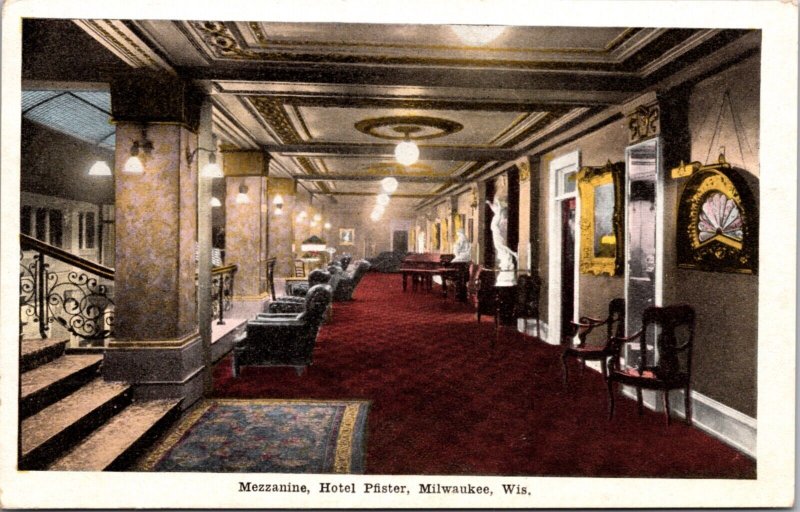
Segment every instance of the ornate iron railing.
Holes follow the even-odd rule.
[[[114,304],[110,287],[102,281],[114,281],[114,270],[74,255],[24,234],[20,234],[21,251],[20,258],[20,305],[21,323],[38,323],[41,338],[47,338],[52,323],[56,322],[69,332],[84,339],[102,339],[111,335],[114,319]],[[63,269],[55,269],[48,259],[65,264]],[[26,256],[26,251],[34,251],[33,256]]]
[[[235,273],[239,270],[237,265],[228,265],[219,267],[213,267],[211,272],[212,280],[212,318],[218,317],[217,325],[224,325],[224,312],[229,311],[232,307],[233,289]]]

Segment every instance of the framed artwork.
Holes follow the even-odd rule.
[[[339,228],[339,245],[354,245],[354,228]]]
[[[608,162],[604,167],[583,167],[576,176],[580,201],[580,273],[617,275],[622,272],[624,235],[623,192],[624,162],[612,163]]]
[[[756,202],[750,188],[741,173],[720,158],[720,163],[706,166],[694,164],[696,171],[691,175],[682,192],[679,204],[676,239],[678,267],[707,271],[755,274],[758,266],[758,218]]]

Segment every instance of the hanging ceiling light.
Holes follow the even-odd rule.
[[[381,180],[381,186],[383,191],[388,194],[392,194],[397,190],[398,186],[398,181],[393,177],[386,177]]]
[[[373,210],[370,217],[372,219],[370,220],[376,221],[380,220],[381,217],[383,212],[379,210]]]
[[[109,166],[104,160],[99,160],[93,164],[89,170],[88,175],[93,176],[111,176],[112,172]]]
[[[131,174],[142,174],[144,170],[143,164],[139,157],[140,150],[144,152],[145,155],[149,155],[153,150],[153,145],[151,141],[147,139],[147,130],[144,126],[141,131],[141,140],[134,140],[130,149],[130,156],[127,160],[123,168],[123,172]]]
[[[222,205],[221,201],[217,198],[212,196],[209,203],[211,207],[221,207]]]
[[[384,207],[388,205],[390,201],[388,194],[384,193],[382,193],[377,196],[376,200],[377,204]]]
[[[325,230],[330,230],[332,226],[330,222],[325,222],[323,227],[324,227]]]
[[[451,25],[451,28],[462,42],[470,46],[482,46],[491,42],[501,35],[505,30],[506,26],[486,25]]]
[[[244,204],[251,203],[248,194],[247,196],[248,191],[248,187],[243,184],[239,186],[239,191],[237,195],[235,200],[237,204]]]
[[[318,222],[319,222],[323,219],[322,218],[321,214],[317,213],[313,216],[313,221]]]
[[[409,140],[404,140],[397,145],[394,152],[397,161],[405,166],[409,166],[417,162],[419,158],[419,149],[415,143]]]

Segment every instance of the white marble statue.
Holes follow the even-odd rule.
[[[454,250],[455,256],[452,262],[466,262],[471,260],[471,244],[468,240],[463,229],[459,229],[456,236],[457,236],[454,246]]]
[[[494,213],[490,226],[495,253],[499,269],[495,285],[498,286],[514,286],[516,283],[516,262],[518,259],[518,254],[513,251],[507,246],[506,239],[508,220],[508,209],[506,204],[496,195],[493,202],[486,201]]]

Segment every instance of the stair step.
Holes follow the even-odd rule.
[[[21,343],[20,364],[20,372],[23,373],[54,360],[63,355],[67,344],[69,340],[65,339],[23,339]]]
[[[23,419],[68,395],[87,382],[96,377],[103,359],[103,355],[66,355],[55,360],[24,373],[21,376],[21,387],[20,414]]]
[[[21,426],[20,469],[42,469],[81,440],[87,434],[105,422],[117,411],[131,402],[131,387],[124,383],[106,382],[100,378],[96,378],[70,395],[23,420]]]
[[[50,466],[48,470],[75,471],[123,470],[142,454],[143,450],[150,446],[167,427],[178,418],[180,399],[170,399],[168,400],[147,400],[134,402],[108,421],[73,449]]]

